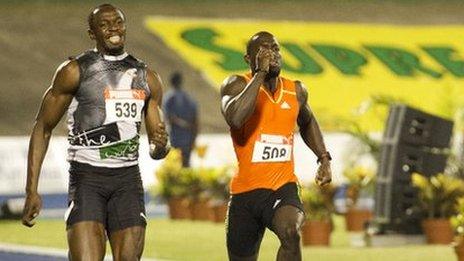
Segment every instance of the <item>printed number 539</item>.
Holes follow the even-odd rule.
[[[130,117],[135,118],[137,115],[137,107],[136,103],[131,103],[127,102],[121,103],[123,102],[116,102],[115,105],[115,113],[117,117],[126,117],[126,118]]]

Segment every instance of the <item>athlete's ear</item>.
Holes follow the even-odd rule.
[[[88,34],[91,40],[95,40],[96,38],[94,32],[90,29],[88,29]]]
[[[250,64],[251,61],[250,58],[249,54],[245,54],[244,57],[245,62],[248,64]]]

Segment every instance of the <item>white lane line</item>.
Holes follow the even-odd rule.
[[[30,255],[44,255],[54,257],[67,258],[68,256],[67,250],[55,248],[42,247],[27,245],[22,245],[6,243],[0,243],[0,252],[13,253],[22,253]],[[142,258],[141,261],[167,261],[169,260],[163,259]],[[112,259],[111,255],[106,255],[105,260],[111,261]]]

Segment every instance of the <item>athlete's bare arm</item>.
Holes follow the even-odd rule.
[[[308,94],[305,86],[300,81],[295,81],[297,97],[300,107],[297,121],[302,138],[307,145],[319,159],[320,164],[316,177],[316,183],[323,186],[331,182],[330,156],[327,152],[321,131],[318,123],[307,102]]]
[[[167,142],[168,136],[167,131],[166,133],[165,125],[161,117],[161,110],[160,106],[162,103],[162,92],[163,88],[161,80],[158,74],[148,69],[147,70],[147,80],[151,93],[146,110],[145,117],[145,122],[147,133],[148,138],[150,146],[150,156],[154,159],[161,159],[165,157],[169,151],[169,147]]]
[[[240,128],[252,114],[254,112],[256,101],[259,91],[260,86],[263,85],[266,76],[269,70],[269,64],[273,54],[269,48],[261,48],[256,56],[256,62],[257,66],[256,71],[248,85],[242,76],[234,75],[231,76],[226,79],[221,87],[221,109],[226,121],[231,128],[236,129]]]
[[[27,169],[26,200],[23,212],[22,223],[30,228],[35,224],[34,219],[39,213],[41,208],[41,199],[38,193],[38,182],[41,168],[49,143],[52,131],[60,120],[71,102],[79,83],[79,67],[75,59],[64,63],[58,68],[54,76],[51,87],[45,92],[32,132],[29,145]]]

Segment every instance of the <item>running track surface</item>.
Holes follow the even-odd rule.
[[[0,261],[67,261],[67,250],[40,247],[9,244],[0,243]],[[161,261],[163,260],[145,259],[144,258],[141,260],[148,261]],[[110,256],[106,256],[104,260],[112,260]]]
[[[62,257],[54,256],[38,255],[30,253],[28,254],[24,253],[6,252],[1,252],[0,255],[0,260],[3,261],[66,261],[69,259]]]

